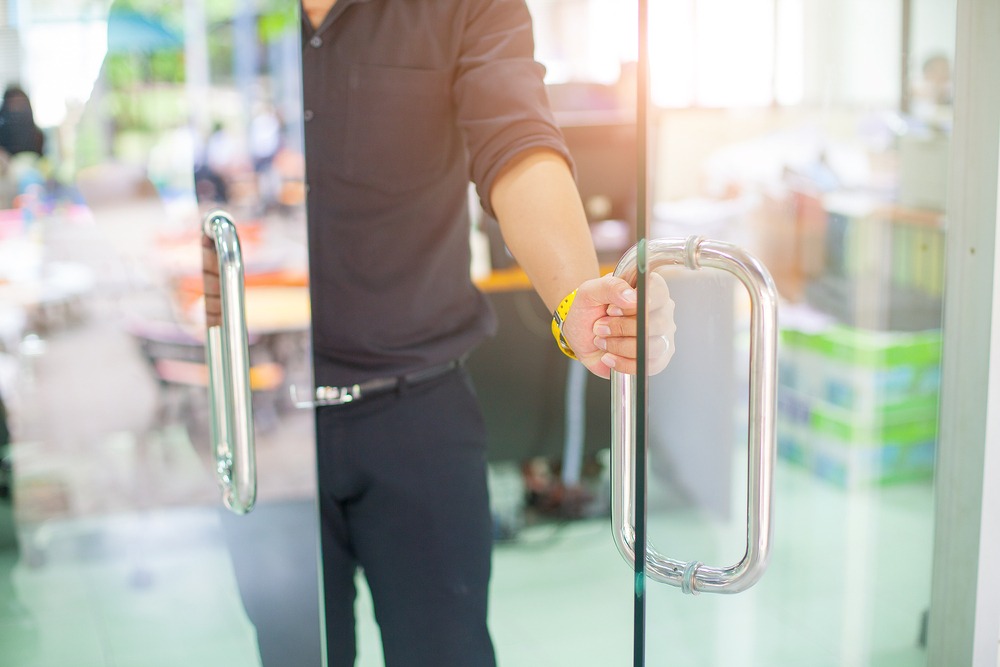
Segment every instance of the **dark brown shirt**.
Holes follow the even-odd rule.
[[[487,301],[470,280],[468,188],[474,182],[485,209],[491,212],[488,194],[500,169],[521,150],[547,146],[570,158],[548,106],[541,65],[534,61],[531,19],[523,0],[340,0],[316,31],[303,17],[303,72],[310,257],[317,384],[339,385],[426,368],[462,356],[494,331],[497,324]]]

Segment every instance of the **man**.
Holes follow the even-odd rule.
[[[480,667],[496,665],[486,619],[492,531],[486,484],[485,436],[482,415],[460,360],[495,330],[494,314],[469,277],[467,186],[475,182],[483,207],[498,219],[505,241],[548,308],[557,314],[553,342],[600,377],[636,371],[636,290],[618,278],[598,276],[598,263],[564,143],[548,107],[541,66],[534,61],[531,22],[524,0],[303,0],[303,81],[315,378],[321,403],[316,412],[324,595],[329,666],[347,667],[355,661],[354,610],[356,571],[362,567],[371,591],[388,667]],[[653,281],[650,353],[656,371],[672,354],[672,306],[662,281]],[[209,325],[219,321],[215,254],[206,249],[206,305]]]

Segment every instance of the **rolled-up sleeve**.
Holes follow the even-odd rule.
[[[534,60],[534,42],[531,17],[523,0],[470,0],[454,89],[458,121],[468,146],[471,175],[484,210],[493,216],[489,195],[497,176],[511,159],[524,150],[539,148],[549,148],[562,155],[572,169],[572,160],[550,108],[544,82],[544,67]]]

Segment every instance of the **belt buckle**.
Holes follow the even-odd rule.
[[[320,386],[316,387],[316,405],[341,405],[352,402],[361,398],[361,388],[359,384],[355,384],[351,386],[334,387],[326,386]]]
[[[361,387],[358,383],[350,386],[335,387],[327,386],[316,386],[314,400],[299,400],[295,385],[290,387],[293,402],[296,408],[304,409],[325,406],[343,405],[358,400],[362,397]]]

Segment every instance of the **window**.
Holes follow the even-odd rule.
[[[651,97],[654,104],[664,107],[731,107],[799,104],[803,96],[804,0],[649,0]],[[618,0],[527,0],[535,20],[538,59],[547,66],[549,82],[590,81],[610,84],[617,80],[623,63],[636,60],[638,50],[637,3]]]

